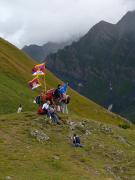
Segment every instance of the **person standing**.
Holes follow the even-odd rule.
[[[70,101],[70,96],[68,95],[64,95],[61,103],[62,103],[62,112],[66,114],[68,114],[68,105]]]
[[[60,112],[60,108],[62,96],[60,91],[61,87],[61,86],[62,85],[58,84],[57,88],[54,92],[54,96],[53,94],[55,105],[56,105],[56,109],[59,113]]]

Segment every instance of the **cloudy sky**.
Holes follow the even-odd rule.
[[[108,21],[112,23],[116,23],[127,11],[135,9],[135,0],[0,0],[0,36],[14,44],[20,48],[26,45],[33,44],[38,44],[40,45],[49,41],[57,42],[61,41],[65,41],[71,38],[75,38],[84,34],[95,24],[100,20],[104,20]]]

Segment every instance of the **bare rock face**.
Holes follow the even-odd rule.
[[[38,129],[34,130],[30,130],[32,131],[30,133],[32,137],[34,137],[40,142],[48,141],[49,139],[49,138],[45,133],[40,130],[36,130]]]

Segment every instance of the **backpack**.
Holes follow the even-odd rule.
[[[54,96],[55,89],[51,89],[47,91],[46,96],[47,101],[48,100],[52,100],[53,98],[53,94]]]
[[[39,106],[38,111],[37,113],[41,115],[45,114],[44,113],[44,111],[41,106],[40,108]]]
[[[35,100],[38,105],[39,105],[41,101],[41,97],[39,96],[37,96]]]
[[[57,89],[55,90],[53,95],[55,99],[61,98],[61,95],[59,89]]]

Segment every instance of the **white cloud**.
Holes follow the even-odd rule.
[[[134,9],[135,5],[134,0],[72,0],[26,0],[28,1],[20,0],[0,0],[0,14],[1,12],[0,21],[0,35],[4,38],[10,41],[19,47],[21,47],[26,44],[36,43],[37,44],[42,44],[48,41],[63,41],[68,39],[73,36],[81,35],[85,33],[89,30],[91,26],[95,24],[101,20],[105,20],[110,22],[115,23],[129,10]]]

